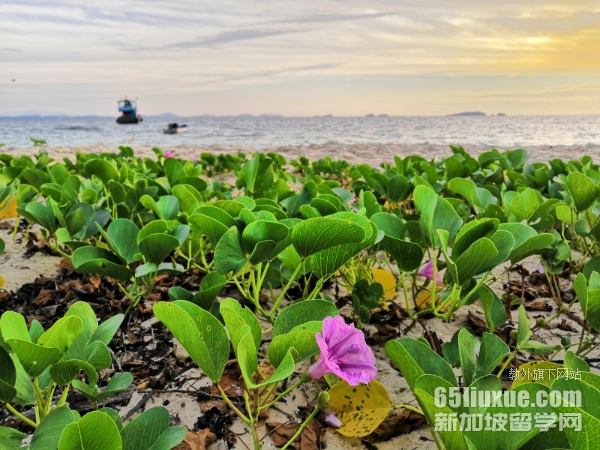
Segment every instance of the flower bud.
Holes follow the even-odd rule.
[[[537,318],[536,321],[536,326],[541,327],[545,327],[547,323],[543,318]]]
[[[570,309],[569,305],[562,304],[560,308],[560,312],[564,314],[568,313],[570,310]]]
[[[512,330],[511,329],[510,336],[513,341],[517,341],[518,337],[518,331],[516,330]]]
[[[330,426],[335,428],[339,428],[343,426],[343,423],[339,420],[335,414],[329,414],[325,419],[325,423]]]
[[[329,401],[329,396],[327,391],[321,391],[318,396],[317,399],[317,405],[320,409],[321,408],[327,405]]]

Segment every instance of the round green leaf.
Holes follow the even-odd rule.
[[[293,304],[283,309],[276,319],[273,329],[273,337],[288,333],[297,326],[313,321],[321,321],[326,317],[334,317],[338,315],[337,307],[331,302],[324,300],[305,300]]]
[[[185,301],[177,301],[173,302],[160,302],[154,305],[153,309],[157,318],[166,325],[196,363],[214,383],[218,382],[223,372],[229,356],[229,341],[225,329],[216,318],[193,303]]]
[[[58,446],[58,450],[122,450],[122,442],[118,427],[110,416],[104,413],[98,411],[94,411],[85,415],[79,422],[72,423],[65,428]]]

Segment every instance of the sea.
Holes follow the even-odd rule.
[[[218,117],[210,116],[188,117],[146,117],[141,123],[133,125],[119,125],[111,117],[40,117],[0,118],[0,143],[10,147],[24,148],[32,146],[31,138],[44,139],[48,146],[61,146],[74,147],[100,145],[116,148],[120,145],[170,147],[174,146],[195,147],[212,145],[241,146],[258,149],[276,146],[322,144],[335,142],[345,144],[378,143],[457,145],[483,145],[501,148],[517,148],[541,145],[577,145],[600,144],[600,115],[540,116],[457,116],[435,117],[402,117],[369,115],[362,117],[336,117],[330,116],[310,117],[251,116]],[[170,121],[188,125],[187,133],[169,135],[162,133]]]

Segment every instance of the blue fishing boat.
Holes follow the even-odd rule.
[[[137,112],[137,102],[134,100],[129,100],[127,98],[118,101],[118,108],[121,114],[116,120],[117,123],[122,124],[137,124],[143,120],[141,116]]]

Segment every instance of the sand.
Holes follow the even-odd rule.
[[[452,151],[449,146],[436,145],[425,142],[420,144],[344,144],[333,142],[332,143],[294,146],[282,146],[256,149],[242,146],[226,146],[216,145],[192,147],[162,147],[162,151],[171,151],[179,158],[197,158],[201,152],[224,153],[250,152],[255,151],[280,153],[289,160],[304,156],[312,160],[317,160],[326,156],[336,159],[344,159],[353,164],[362,163],[367,163],[373,166],[378,166],[383,162],[393,163],[396,155],[404,158],[409,155],[419,155],[429,159],[451,155]],[[556,158],[568,160],[590,155],[596,159],[600,157],[600,145],[589,144],[584,146],[577,145],[571,146],[553,146],[549,145],[524,147],[531,154],[529,162],[547,162],[552,159]],[[72,158],[76,151],[89,153],[118,152],[117,147],[107,147],[100,145],[82,147],[49,147],[43,146],[32,148],[3,147],[0,151],[14,155],[31,154],[41,150],[46,151],[51,156],[58,159],[67,158]],[[464,145],[465,150],[474,156],[495,148],[491,146],[471,145]],[[132,145],[137,155],[155,157],[150,147],[138,147]],[[502,151],[507,149],[497,148]]]

